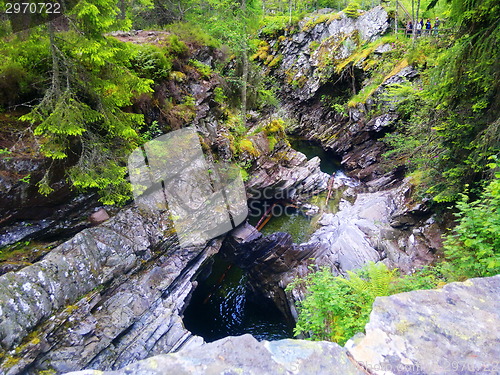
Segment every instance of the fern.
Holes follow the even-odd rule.
[[[389,270],[385,264],[371,262],[362,269],[353,272],[348,270],[348,278],[334,276],[329,269],[325,267],[318,271],[309,274],[306,278],[295,281],[286,289],[290,290],[302,285],[308,290],[305,299],[298,304],[299,315],[295,329],[295,335],[300,334],[315,340],[328,340],[343,344],[356,333],[362,331],[368,321],[374,299],[379,296],[386,296],[404,290],[420,289],[433,287],[438,284],[439,279],[431,276],[428,271],[412,277],[397,277],[397,269]]]

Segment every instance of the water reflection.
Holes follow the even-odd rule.
[[[259,340],[275,340],[292,337],[293,328],[287,325],[283,316],[277,309],[266,301],[256,301],[250,294],[246,286],[247,282],[243,271],[237,267],[228,263],[216,256],[212,272],[206,280],[200,281],[184,314],[184,326],[193,333],[203,337],[208,343],[227,336],[235,336],[249,333]]]

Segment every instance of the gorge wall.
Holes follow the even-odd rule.
[[[101,225],[83,230],[71,239],[56,247],[40,260],[0,276],[0,372],[10,375],[50,370],[59,373],[87,368],[98,369],[112,374],[131,373],[164,373],[168,371],[243,371],[255,373],[336,371],[347,374],[365,373],[370,363],[421,365],[426,355],[416,349],[422,344],[415,338],[421,330],[420,317],[434,328],[433,342],[444,347],[456,341],[459,350],[466,350],[466,344],[452,327],[470,324],[470,320],[456,321],[436,318],[453,309],[468,312],[479,318],[498,323],[498,307],[492,292],[498,289],[499,277],[446,287],[442,290],[416,293],[377,299],[365,339],[348,347],[350,352],[332,343],[313,343],[290,340],[258,343],[252,337],[230,338],[196,348],[204,343],[183,327],[182,314],[201,268],[221,248],[222,236],[197,247],[179,248],[168,211],[144,211],[131,204]],[[387,14],[380,6],[354,19],[338,13],[321,20],[319,16],[301,21],[299,33],[266,42],[274,56],[281,56],[281,62],[271,73],[283,82],[281,94],[283,105],[274,113],[254,120],[248,138],[253,146],[241,151],[242,159],[252,164],[246,186],[249,198],[256,192],[267,190],[272,198],[285,197],[304,202],[301,195],[315,194],[327,190],[330,176],[322,172],[317,158],[310,159],[290,148],[282,128],[266,135],[265,129],[270,120],[280,115],[293,121],[287,131],[318,142],[342,158],[342,165],[357,180],[354,186],[335,176],[332,189],[342,192],[337,212],[324,213],[318,222],[318,227],[307,243],[295,245],[288,234],[278,233],[265,237],[257,235],[251,227],[245,226],[234,231],[225,239],[234,249],[228,256],[247,270],[252,288],[271,300],[286,314],[294,316],[294,301],[303,297],[299,294],[285,294],[284,289],[292,280],[307,273],[309,265],[327,266],[340,275],[369,261],[383,261],[406,272],[431,261],[440,245],[440,224],[426,206],[413,200],[411,182],[400,178],[400,171],[383,172],[378,163],[385,146],[378,139],[388,131],[398,116],[389,109],[372,117],[367,115],[369,101],[341,113],[323,102],[321,97],[342,98],[344,90],[359,91],[365,86],[363,69],[355,63],[338,72],[331,66],[352,55],[359,40],[374,41],[387,29]],[[234,138],[223,118],[227,115],[212,98],[216,78],[204,79],[192,72],[181,91],[170,82],[160,84],[153,99],[162,100],[160,93],[170,91],[180,98],[188,92],[194,97],[197,109],[190,114],[190,121],[201,134],[205,147],[216,151],[223,161],[234,158]],[[474,345],[489,348],[483,353],[472,352],[484,363],[498,353],[486,343],[499,338],[484,327],[478,327]],[[184,126],[180,117],[165,119],[161,111],[142,101],[136,107],[150,116],[149,121],[164,121],[172,128]],[[418,73],[408,65],[386,77],[377,90],[401,79],[415,79]],[[381,58],[393,48],[382,44],[372,53]],[[403,322],[392,315],[402,304],[408,315]],[[487,297],[469,303],[466,296],[480,293]],[[198,58],[211,64],[210,54],[202,51]],[[426,301],[434,303],[422,315],[419,309]],[[457,358],[458,348],[446,353],[450,359]],[[79,374],[98,374],[102,371],[87,370]],[[27,190],[22,186],[18,195],[26,196]],[[83,205],[83,214],[95,206]],[[4,191],[6,197],[15,193],[10,188]],[[131,364],[158,354],[163,356]],[[388,338],[385,343],[378,342],[377,337]],[[182,349],[178,354],[164,354]],[[380,344],[381,352],[372,348]]]
[[[451,283],[438,290],[416,291],[377,298],[366,329],[366,335],[361,334],[348,342],[345,348],[330,342],[314,342],[298,340],[263,341],[259,343],[251,336],[228,337],[193,349],[184,349],[177,353],[160,355],[133,364],[116,371],[105,372],[90,370],[72,373],[67,375],[105,375],[146,374],[150,375],[176,373],[201,374],[213,373],[270,374],[371,374],[390,375],[417,374],[440,375],[444,373],[463,374],[485,374],[498,373],[500,353],[500,333],[494,328],[500,324],[500,304],[496,296],[500,287],[500,276],[480,279],[471,279],[463,283]]]

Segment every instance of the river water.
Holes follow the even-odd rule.
[[[210,277],[200,281],[184,314],[184,326],[193,333],[203,337],[208,343],[227,336],[235,336],[249,333],[259,340],[277,340],[292,337],[293,327],[287,324],[280,311],[265,300],[258,300],[247,290],[245,273],[241,269],[228,263],[216,254]]]
[[[285,318],[277,308],[265,300],[259,300],[248,291],[246,284],[246,279],[244,271],[224,261],[220,256],[215,255],[211,272],[208,278],[203,277],[198,280],[198,285],[184,314],[184,326],[193,333],[202,337],[209,342],[228,336],[232,336],[250,333],[259,340],[275,340],[293,337],[293,327],[286,323]],[[314,219],[308,218],[298,210],[288,207],[276,206],[277,215],[273,216],[261,231],[265,235],[277,232],[283,232],[290,233],[295,243],[306,242],[314,229]],[[291,140],[292,147],[306,155],[310,159],[316,156],[321,158],[321,170],[326,173],[332,174],[339,170],[339,161],[319,146],[299,139]],[[311,202],[320,206],[319,201],[325,202],[326,194],[317,197]],[[335,208],[333,202],[327,207],[321,207],[322,211],[332,212]],[[254,226],[260,218],[255,216],[248,219]]]

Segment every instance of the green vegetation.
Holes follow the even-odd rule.
[[[458,211],[456,215],[459,223],[447,237],[444,246],[446,258],[450,261],[446,262],[447,272],[459,279],[475,277],[493,276],[500,273],[500,173],[497,172],[493,180],[488,183],[483,192],[477,200],[470,202],[466,194],[461,195],[462,199],[457,203]]]
[[[446,236],[444,247],[444,261],[418,271],[412,275],[400,276],[381,265],[368,265],[365,269],[349,274],[349,278],[335,277],[325,268],[291,284],[291,289],[303,284],[307,289],[306,297],[299,305],[299,315],[296,333],[315,339],[326,339],[343,343],[354,334],[364,329],[375,297],[399,292],[436,287],[443,283],[474,277],[494,275],[500,273],[500,189],[497,156],[500,150],[499,111],[499,24],[492,12],[499,12],[498,4],[488,0],[452,1],[448,14],[458,31],[453,37],[436,39],[422,38],[415,43],[389,36],[367,45],[359,47],[349,58],[337,63],[337,73],[355,66],[369,74],[369,82],[361,92],[349,99],[349,106],[357,107],[375,96],[380,106],[392,106],[401,117],[394,132],[387,134],[384,140],[390,148],[385,155],[389,168],[397,166],[407,168],[420,198],[431,198],[435,203],[456,201],[457,226]],[[387,86],[381,95],[379,90],[381,83],[408,65],[417,66],[420,71],[420,79],[413,82],[404,81]],[[373,56],[373,51],[383,43],[391,43],[392,48],[380,58]],[[325,103],[340,104],[331,102],[332,98],[324,98]],[[372,114],[377,112],[378,108],[371,108]],[[333,63],[325,59],[327,67]]]
[[[469,203],[467,195],[462,194],[462,200],[457,203],[457,214],[458,224],[451,233],[447,235],[444,245],[445,260],[433,266],[427,266],[410,275],[398,276],[396,270],[389,271],[383,263],[371,263],[357,272],[348,272],[348,278],[335,276],[326,268],[312,273],[303,279],[297,280],[288,287],[289,290],[304,285],[307,289],[306,298],[299,303],[299,315],[295,332],[316,340],[329,340],[343,344],[356,333],[362,331],[368,320],[375,297],[413,290],[434,288],[446,282],[458,281],[473,277],[497,276],[500,272],[500,175],[498,171],[477,200]],[[490,168],[497,168],[496,163],[491,163]]]
[[[343,11],[347,16],[352,18],[356,18],[359,16],[359,12],[358,11],[360,8],[360,4],[354,1],[353,1],[348,4],[348,5]]]
[[[385,140],[392,148],[386,155],[392,165],[404,165],[411,171],[419,171],[419,195],[431,197],[435,202],[452,202],[459,198],[466,184],[471,185],[470,193],[477,194],[481,191],[480,180],[491,173],[487,170],[488,158],[500,152],[499,122],[500,106],[498,106],[500,88],[499,79],[500,72],[499,51],[500,26],[490,9],[498,9],[496,2],[485,0],[464,2],[452,1],[450,19],[457,25],[458,31],[454,37],[437,41],[421,40],[409,54],[407,62],[422,68],[422,80],[413,84],[405,83],[392,86],[385,99],[393,103],[402,117],[395,132],[388,135]]]
[[[435,274],[423,269],[418,276],[397,277],[397,270],[390,270],[382,263],[369,263],[366,267],[355,272],[348,271],[348,278],[333,275],[327,267],[311,273],[305,278],[296,281],[289,286],[288,290],[301,286],[305,286],[308,292],[305,299],[299,303],[299,314],[294,334],[301,334],[315,340],[325,340],[337,342],[342,345],[357,332],[361,332],[368,321],[372,305],[376,297],[389,295],[400,292],[417,289],[426,289],[436,287],[441,280]]]

